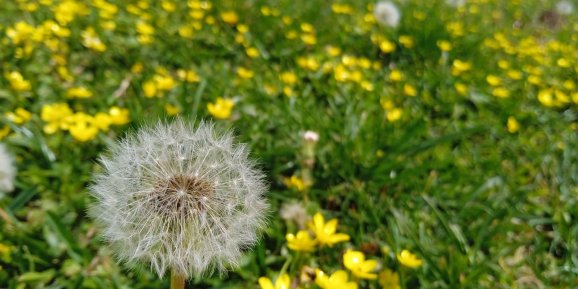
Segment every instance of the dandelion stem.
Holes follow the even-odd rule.
[[[185,279],[184,277],[173,270],[171,273],[171,289],[184,289],[185,287]]]

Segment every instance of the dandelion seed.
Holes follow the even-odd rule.
[[[398,8],[395,4],[389,1],[381,1],[376,4],[374,10],[374,16],[377,22],[384,26],[388,26],[392,28],[396,28],[399,24],[401,17],[401,13]]]
[[[0,191],[9,192],[14,191],[14,179],[16,175],[16,169],[14,166],[14,161],[12,155],[8,153],[8,152],[3,144],[0,144]]]
[[[120,260],[130,264],[146,264],[161,277],[169,270],[183,278],[199,277],[217,271],[221,272],[238,264],[243,251],[256,242],[259,230],[265,225],[265,216],[268,205],[262,194],[266,191],[263,175],[248,158],[248,149],[242,144],[234,144],[232,135],[228,132],[220,135],[209,122],[203,122],[195,129],[181,119],[171,123],[159,123],[154,126],[144,127],[112,147],[109,156],[101,157],[102,172],[96,176],[91,190],[96,202],[90,209],[90,214],[102,227],[102,233]]]

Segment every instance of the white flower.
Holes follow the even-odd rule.
[[[569,15],[573,13],[574,11],[574,6],[572,2],[565,0],[561,0],[563,1],[559,1],[556,5],[556,11],[561,14],[564,15]]]
[[[307,214],[306,210],[301,203],[297,202],[292,202],[283,204],[280,211],[280,217],[287,221],[292,221],[296,223],[300,229],[305,229],[305,224],[309,221],[309,217]]]
[[[374,15],[377,22],[383,25],[395,28],[398,26],[401,18],[401,13],[395,4],[389,1],[381,1],[376,4],[374,10]]]
[[[12,155],[10,155],[3,144],[0,144],[0,191],[9,192],[14,191],[14,179],[16,175],[16,169],[14,166],[14,161]]]
[[[315,143],[318,142],[319,138],[319,134],[317,132],[311,131],[306,131],[303,135],[303,139],[306,141]]]
[[[135,263],[147,264],[161,277],[169,270],[185,278],[198,277],[217,270],[221,272],[238,263],[243,251],[256,242],[259,231],[265,224],[268,205],[263,195],[267,188],[263,180],[264,176],[248,158],[248,150],[244,144],[234,144],[231,132],[219,134],[210,123],[202,122],[196,129],[182,120],[169,123],[161,123],[151,127],[144,127],[112,147],[109,156],[101,157],[103,171],[97,175],[91,190],[96,202],[90,209],[90,213],[102,227],[104,238],[110,243],[119,259],[130,264]]]

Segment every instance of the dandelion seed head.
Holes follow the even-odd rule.
[[[144,127],[112,147],[109,156],[101,157],[102,172],[96,176],[91,191],[96,201],[90,209],[90,214],[102,227],[102,234],[120,260],[130,264],[146,264],[161,277],[170,269],[187,278],[202,276],[216,271],[223,272],[228,268],[236,266],[243,252],[257,241],[259,231],[265,224],[268,205],[263,195],[267,188],[262,174],[248,157],[248,149],[242,144],[234,144],[232,133],[228,132],[222,134],[215,130],[212,124],[203,122],[196,128],[181,120],[170,123],[159,123],[154,126]]]
[[[559,1],[556,5],[556,11],[561,14],[564,15],[569,15],[573,13],[574,11],[574,5],[571,1],[563,0],[561,1]]]
[[[382,25],[392,27],[390,28],[395,28],[398,26],[401,19],[401,13],[397,6],[393,2],[389,1],[381,1],[376,4],[374,8],[374,14],[376,21]]]
[[[6,147],[2,144],[0,144],[0,191],[9,192],[14,191],[14,181],[16,174],[16,169],[14,166],[14,161],[12,155],[7,151]]]

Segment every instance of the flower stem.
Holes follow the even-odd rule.
[[[185,279],[184,277],[173,270],[171,273],[171,284],[170,288],[173,289],[184,289],[185,287]]]

